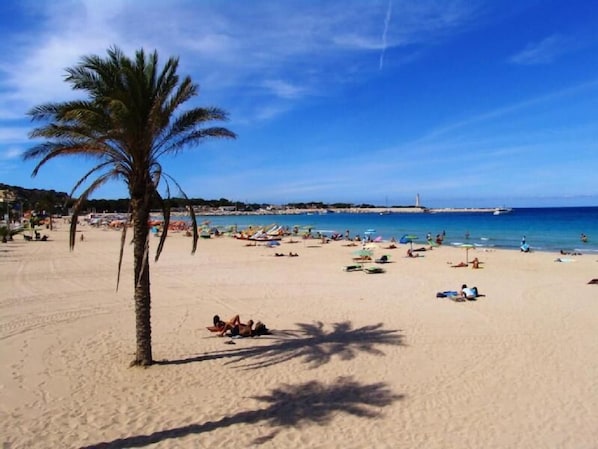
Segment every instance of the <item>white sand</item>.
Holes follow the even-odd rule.
[[[465,259],[465,250],[440,247],[415,260],[404,257],[406,247],[375,252],[393,256],[385,274],[344,273],[354,249],[337,242],[323,245],[311,240],[275,248],[249,247],[231,238],[200,240],[198,254],[190,256],[191,241],[180,233],[170,236],[161,260],[152,266],[153,338],[154,358],[171,362],[146,368],[128,368],[134,352],[134,316],[132,300],[132,247],[127,247],[120,290],[115,292],[119,232],[83,229],[86,239],[69,253],[65,225],[44,242],[16,241],[0,246],[0,437],[3,449],[26,448],[224,447],[303,448],[595,448],[598,442],[598,285],[586,284],[598,275],[596,256],[571,256],[573,263],[555,263],[556,254],[469,251],[483,262],[482,269],[452,268],[447,264]],[[262,320],[275,332],[271,336],[236,340],[231,346],[205,329],[216,312],[224,318],[240,313],[242,319]],[[477,287],[486,297],[461,303],[435,297],[438,291],[459,289],[462,283]],[[274,257],[274,252],[297,252],[299,257]]]

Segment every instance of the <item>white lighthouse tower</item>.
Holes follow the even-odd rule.
[[[420,196],[418,192],[416,195],[415,207],[420,207]]]

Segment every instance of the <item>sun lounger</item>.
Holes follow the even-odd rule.
[[[385,273],[385,271],[387,271],[380,267],[366,267],[368,268],[364,268],[365,273],[368,274],[376,274]]]
[[[356,264],[354,265],[349,265],[344,267],[343,270],[349,272],[355,271],[359,271],[363,270],[363,269],[362,265]]]

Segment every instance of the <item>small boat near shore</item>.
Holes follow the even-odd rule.
[[[499,215],[506,214],[512,212],[512,208],[500,207],[499,208],[495,208],[493,212],[493,215]]]

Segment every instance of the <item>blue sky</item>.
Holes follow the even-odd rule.
[[[412,205],[418,192],[424,205],[434,207],[598,205],[598,2],[582,0],[461,1],[457,0],[227,1],[3,0],[0,5],[0,183],[68,192],[91,163],[82,159],[55,160],[45,166],[35,179],[30,177],[34,162],[23,162],[21,154],[34,143],[27,138],[33,126],[25,114],[33,105],[74,98],[63,78],[65,68],[76,64],[83,55],[102,54],[114,43],[131,56],[137,48],[157,49],[162,58],[179,55],[181,74],[189,74],[201,89],[192,106],[219,106],[231,114],[226,126],[238,134],[238,140],[209,141],[163,162],[190,197],[274,203],[312,201]],[[117,183],[104,187],[95,197],[116,198],[127,196],[124,185]]]

